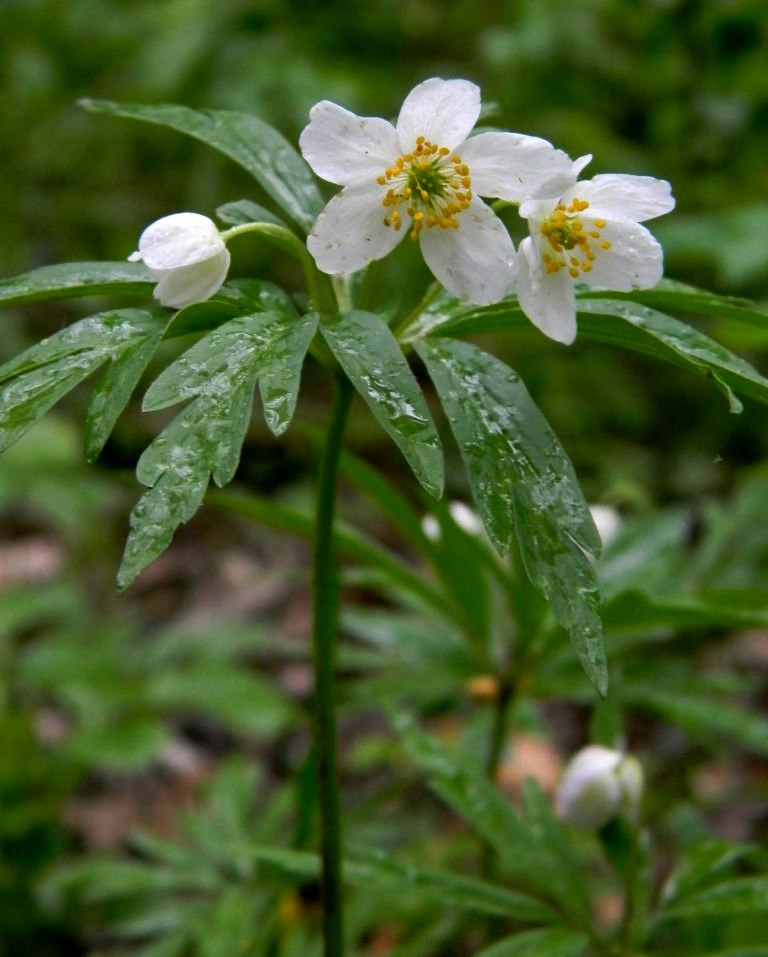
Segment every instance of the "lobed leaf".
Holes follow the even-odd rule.
[[[416,343],[415,348],[425,363],[445,409],[466,466],[473,497],[493,544],[502,552],[507,549],[515,532],[526,569],[535,587],[551,602],[556,619],[566,628],[588,676],[602,695],[607,690],[607,667],[602,626],[598,612],[601,596],[595,573],[584,551],[599,553],[600,540],[567,455],[520,380],[510,368],[472,344],[437,337]]]
[[[177,527],[190,519],[200,506],[210,478],[221,487],[234,477],[251,413],[256,378],[267,375],[269,405],[265,405],[267,424],[277,433],[287,428],[295,406],[302,363],[316,326],[315,316],[296,317],[290,313],[265,312],[234,318],[201,339],[168,368],[164,370],[146,392],[144,409],[154,410],[191,400],[144,452],[137,465],[137,478],[150,488],[133,509],[130,519],[131,528],[118,578],[119,587],[124,588],[168,546]]]
[[[0,400],[3,410],[0,425],[0,449],[7,448],[38,420],[62,397],[105,363],[109,363],[107,371],[97,383],[88,413],[86,433],[86,449],[89,458],[94,458],[101,449],[146,365],[160,342],[167,325],[153,313],[133,308],[102,313],[82,320],[30,348],[0,367]],[[107,396],[107,389],[117,389]]]
[[[323,336],[344,371],[382,426],[399,447],[423,487],[437,499],[442,495],[444,478],[442,449],[439,437],[426,401],[411,369],[391,331],[377,315],[361,311],[354,311],[321,324]]]
[[[121,104],[103,100],[83,99],[81,105],[92,112],[140,120],[171,128],[191,136],[222,152],[250,172],[267,193],[296,223],[309,230],[325,204],[308,166],[288,141],[275,129],[255,116],[243,112],[214,110],[197,111],[183,106],[161,105]]]

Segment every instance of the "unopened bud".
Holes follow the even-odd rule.
[[[558,813],[566,822],[576,827],[597,830],[615,816],[620,814],[633,821],[637,818],[643,785],[643,774],[641,766],[637,759],[621,752],[597,745],[591,745],[584,748],[573,757],[566,767],[556,794],[556,805]]]

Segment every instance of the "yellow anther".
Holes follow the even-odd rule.
[[[588,232],[588,236],[595,239],[600,237],[600,232],[596,230],[594,230]]]
[[[429,192],[423,189],[420,192],[421,199],[425,202],[428,202],[429,198]]]
[[[603,219],[595,219],[594,224],[597,228],[601,229],[605,227],[607,225],[605,220]]]
[[[439,155],[444,157],[448,155],[450,151],[447,147],[440,147],[439,151]]]
[[[571,277],[576,278],[578,277],[579,273],[578,269],[573,267],[569,267],[568,271],[571,276]]]
[[[603,240],[599,244],[602,249],[606,250],[611,248],[611,242],[607,240]]]

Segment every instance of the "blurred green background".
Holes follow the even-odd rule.
[[[211,215],[220,204],[245,197],[268,203],[243,171],[203,145],[167,130],[88,114],[76,105],[79,97],[243,110],[260,115],[295,142],[313,103],[327,97],[363,115],[395,116],[410,87],[428,76],[467,77],[481,85],[489,124],[548,138],[573,156],[595,154],[587,173],[626,172],[669,178],[678,202],[675,213],[649,225],[665,247],[668,277],[768,303],[768,6],[764,0],[432,0],[313,0],[0,0],[0,277],[54,262],[127,258],[148,222],[186,208]],[[298,762],[280,751],[293,714],[269,699],[275,728],[256,727],[264,713],[253,687],[243,689],[242,729],[226,710],[226,690],[213,701],[192,703],[216,654],[228,688],[252,632],[182,649],[161,641],[148,658],[147,635],[184,616],[210,626],[212,613],[263,616],[258,596],[244,606],[218,606],[207,586],[213,574],[230,576],[226,597],[240,596],[241,575],[283,583],[305,556],[301,549],[208,510],[177,536],[177,551],[118,603],[112,590],[128,510],[139,491],[131,479],[118,483],[156,432],[156,420],[129,410],[96,468],[85,469],[78,446],[83,404],[77,393],[62,405],[63,418],[41,426],[0,461],[0,531],[9,549],[54,541],[49,571],[4,580],[0,704],[5,742],[0,777],[0,933],[0,953],[81,954],[80,929],[47,924],[39,912],[33,883],[61,852],[88,840],[61,827],[61,811],[74,794],[87,798],[134,788],[136,780],[118,775],[146,766],[167,742],[168,728],[197,707],[207,716],[201,736],[217,758],[234,747],[230,734],[266,734],[277,774]],[[530,328],[494,338],[490,347],[519,372],[571,455],[589,500],[611,502],[640,517],[667,503],[685,503],[692,540],[716,497],[729,495],[765,460],[768,444],[765,410],[750,401],[736,417],[710,381],[583,339],[564,349]],[[304,500],[309,470],[306,436],[293,429],[276,444],[254,420],[239,477],[260,491]],[[85,313],[90,304],[68,301],[3,312],[2,359]],[[253,241],[235,246],[233,274],[248,271],[296,290],[302,278],[283,256]],[[690,321],[768,371],[768,331],[691,316]],[[398,479],[399,459],[359,408],[350,429],[351,445]],[[416,296],[428,273],[406,243],[382,268],[380,282]],[[308,368],[298,418],[311,422],[323,414],[327,384]],[[722,524],[738,531],[738,549],[757,515],[764,487],[758,480],[737,523],[726,509]],[[763,583],[768,556],[758,527],[748,569],[730,584]],[[277,634],[304,635],[303,607],[281,610]],[[62,699],[65,714],[88,729],[58,749],[68,730],[54,725]],[[347,489],[345,517],[371,519]],[[449,493],[467,494],[454,458]],[[160,680],[179,671],[176,698]],[[157,803],[184,803],[162,793]]]

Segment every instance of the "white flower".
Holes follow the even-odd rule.
[[[618,291],[653,287],[663,274],[663,254],[660,246],[647,229],[638,224],[670,211],[674,206],[669,183],[651,177],[617,174],[599,175],[588,181],[576,182],[578,173],[592,158],[587,156],[573,163],[571,182],[564,191],[556,189],[554,179],[521,204],[519,213],[529,221],[530,236],[521,242],[516,266],[517,294],[521,308],[533,323],[548,336],[569,345],[576,336],[575,281]]]
[[[579,751],[566,766],[556,794],[556,805],[558,813],[565,821],[574,826],[589,829],[599,829],[617,814],[621,814],[633,821],[637,818],[643,786],[643,774],[641,766],[637,759],[621,752],[597,745],[590,745]]]
[[[467,139],[480,114],[480,89],[469,81],[432,78],[416,86],[406,97],[395,126],[381,118],[362,118],[327,100],[312,107],[310,121],[299,139],[304,158],[320,177],[343,187],[320,215],[308,239],[308,247],[321,271],[332,274],[350,274],[387,255],[407,234],[419,242],[428,267],[451,294],[476,304],[488,304],[502,299],[514,279],[514,247],[504,225],[478,197],[495,197],[518,203],[552,179],[568,182],[571,165],[566,155],[541,139],[516,133],[486,132]]]
[[[151,278],[157,282],[153,296],[164,306],[178,308],[207,299],[220,288],[226,278],[230,262],[230,255],[214,222],[205,216],[190,212],[183,212],[164,217],[148,226],[141,235],[138,250],[128,257],[130,261],[143,261],[150,271]]]

